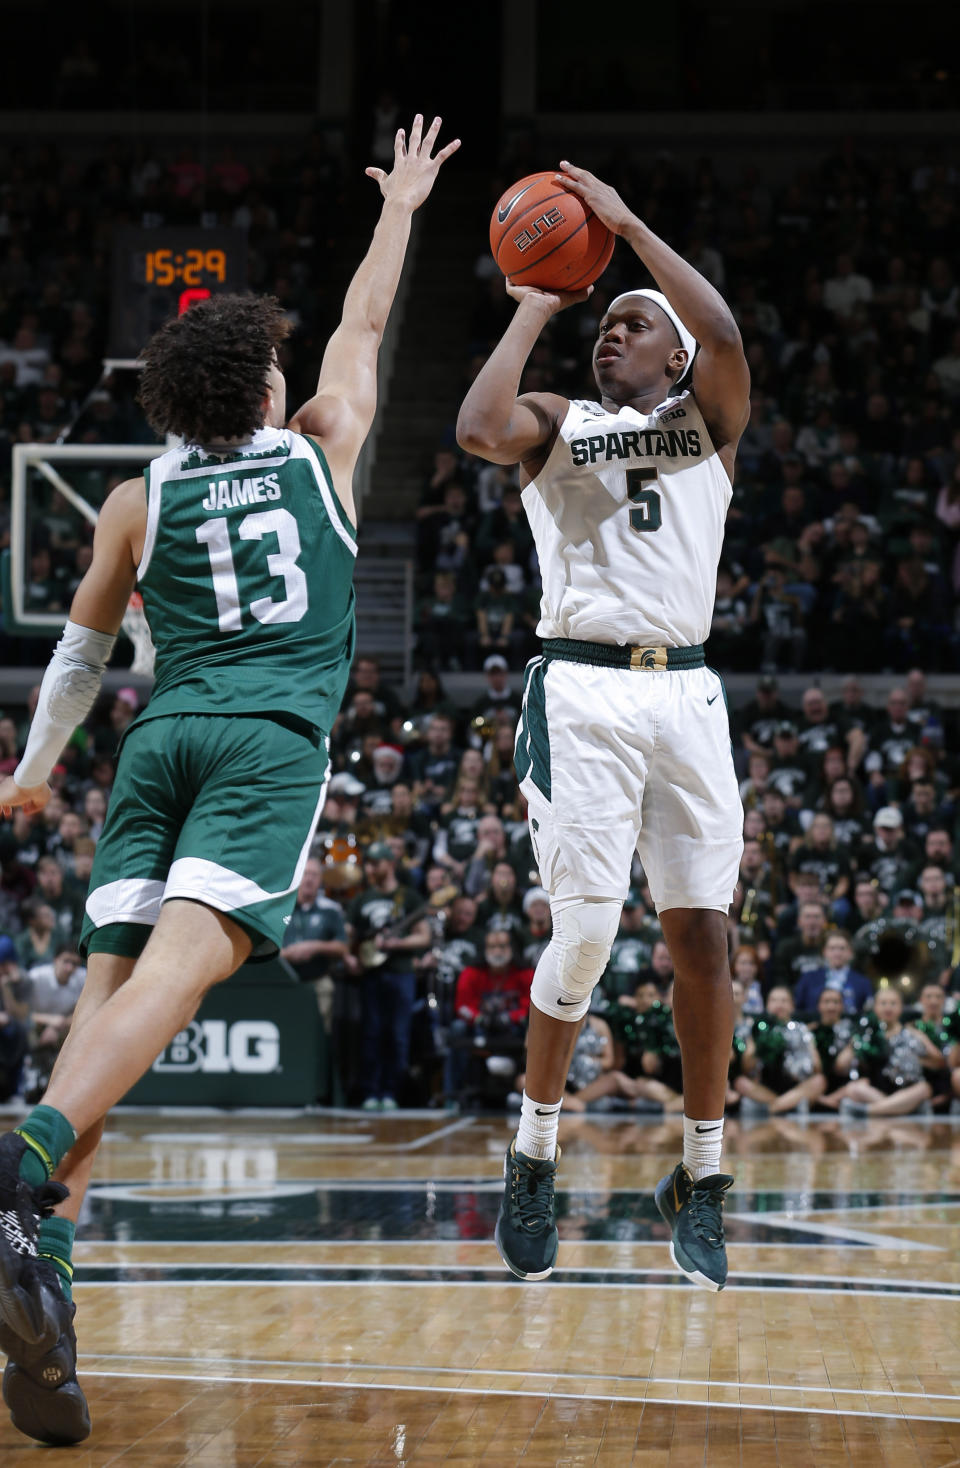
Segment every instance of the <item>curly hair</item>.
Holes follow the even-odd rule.
[[[160,327],[141,354],[143,369],[138,396],[149,423],[158,434],[175,433],[189,443],[205,444],[223,440],[247,438],[264,423],[263,404],[275,349],[290,332],[290,324],[275,296],[227,294],[211,296]]]

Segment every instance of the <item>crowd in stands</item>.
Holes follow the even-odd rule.
[[[711,658],[720,669],[902,671],[919,662],[930,670],[957,668],[960,657],[960,418],[960,289],[954,249],[960,170],[935,155],[864,154],[849,140],[773,189],[754,165],[732,177],[708,157],[689,167],[668,152],[642,164],[621,154],[591,163],[651,227],[682,252],[724,294],[739,324],[752,376],[751,419],[740,442],[711,639]],[[444,443],[425,477],[418,520],[420,599],[417,615],[421,657],[443,669],[478,666],[492,649],[519,668],[531,651],[537,619],[540,572],[522,509],[518,473],[456,454]],[[531,356],[521,386],[596,401],[589,356],[604,309],[618,292],[649,283],[637,259],[621,243],[589,302],[553,317]],[[486,248],[477,256],[470,371],[475,374],[512,317],[513,305]],[[490,192],[544,165],[533,151],[511,157]]]
[[[954,716],[929,696],[924,673],[914,668],[880,708],[866,703],[857,678],[847,678],[834,705],[812,684],[795,708],[783,701],[774,675],[760,676],[753,699],[734,713],[733,728],[744,810],[744,854],[728,924],[737,1013],[728,1102],[739,1114],[832,1108],[880,1115],[948,1105],[960,1095],[960,869],[956,849],[960,777]],[[329,1059],[321,1101],[380,1109],[414,1104],[503,1106],[522,1088],[524,1038],[534,969],[551,935],[550,905],[537,871],[511,757],[519,700],[502,659],[493,658],[482,695],[467,708],[450,702],[437,675],[424,670],[405,697],[383,682],[376,658],[359,657],[330,742],[334,775],[281,955],[316,992]],[[71,742],[53,776],[55,793],[45,812],[0,826],[0,1092],[36,1094],[64,1035],[84,975],[76,952],[86,886],[109,798],[119,741],[139,711],[136,692],[125,688],[102,702]],[[683,1105],[680,1055],[670,1011],[673,968],[638,861],[615,943],[571,1069],[569,1107],[679,1110]],[[26,725],[0,719],[5,771],[14,768]]]

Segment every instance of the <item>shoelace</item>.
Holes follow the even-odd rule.
[[[539,1232],[551,1226],[553,1219],[554,1196],[551,1185],[553,1175],[543,1176],[514,1162],[511,1169],[511,1210],[521,1227],[531,1232]]]
[[[693,1232],[710,1244],[716,1246],[722,1243],[724,1235],[722,1209],[725,1190],[711,1190],[694,1188],[691,1193],[688,1205],[688,1215]]]

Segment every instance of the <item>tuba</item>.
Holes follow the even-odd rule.
[[[874,925],[875,930],[864,966],[864,972],[877,990],[894,986],[905,1000],[911,1002],[917,999],[931,968],[931,950],[930,943],[917,924],[911,921],[879,919]]]

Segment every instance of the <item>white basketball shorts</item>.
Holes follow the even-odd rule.
[[[634,849],[639,854],[657,911],[675,907],[729,910],[742,854],[743,813],[734,769],[725,696],[720,675],[705,667],[685,670],[638,670],[609,668],[539,657],[528,663],[515,752],[516,772],[528,806],[528,822],[543,885],[553,897],[587,896],[623,898],[627,895]]]

